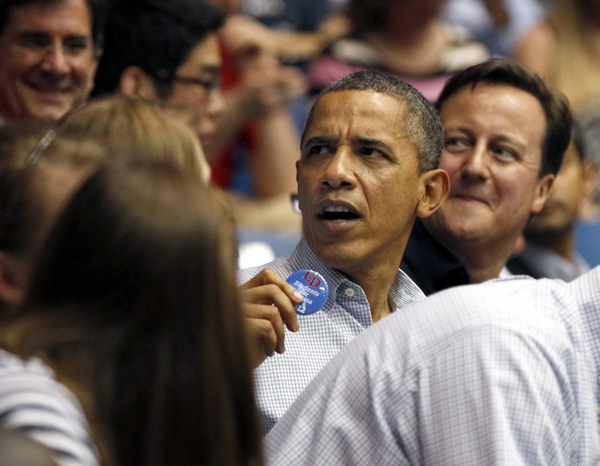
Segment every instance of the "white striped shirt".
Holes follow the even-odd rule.
[[[88,432],[88,427],[83,411],[74,395],[65,387],[56,381],[51,370],[37,358],[25,361],[10,353],[0,349],[0,426],[21,431],[49,449],[58,466],[99,466],[95,447]]]

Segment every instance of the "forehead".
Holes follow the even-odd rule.
[[[406,135],[404,119],[405,113],[405,104],[394,97],[373,91],[344,90],[332,92],[323,96],[316,105],[309,126],[306,131],[306,136],[321,132],[350,133],[357,136],[374,137],[382,140],[397,139],[405,139]]]
[[[57,0],[53,1],[39,1],[10,8],[8,20],[4,32],[41,32],[66,36],[71,35],[83,35],[91,37],[92,27],[91,11],[88,4],[85,0]]]
[[[480,83],[473,88],[469,85],[461,89],[447,100],[440,111],[440,115],[445,131],[464,129],[479,134],[484,134],[488,136],[499,136],[519,139],[524,144],[541,148],[546,128],[546,120],[544,111],[539,101],[531,94],[520,89],[507,85]]]

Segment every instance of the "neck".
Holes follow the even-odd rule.
[[[542,235],[539,237],[527,237],[527,241],[549,250],[564,258],[570,262],[574,262],[575,236],[575,232],[574,228],[569,228],[568,230],[550,235]]]
[[[434,230],[427,228],[427,223],[424,223],[430,234],[453,254],[456,258],[468,271],[471,283],[481,283],[488,280],[498,278],[501,271],[512,254],[517,238],[510,238],[500,243],[496,242],[491,245],[489,241],[478,241],[471,239],[460,241],[455,241],[447,235],[443,234],[438,234]]]
[[[340,270],[340,272],[353,282],[360,286],[364,292],[369,303],[373,322],[375,323],[392,312],[388,298],[391,287],[398,272],[400,261],[401,263],[402,253],[398,258],[395,254],[393,259],[389,259],[384,263],[353,270]]]

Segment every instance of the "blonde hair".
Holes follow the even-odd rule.
[[[115,96],[92,101],[68,114],[60,126],[60,130],[73,135],[79,134],[91,138],[95,138],[106,147],[110,159],[113,153],[126,154],[129,160],[167,162],[182,171],[194,173],[206,181],[209,175],[208,166],[198,139],[196,135],[187,123],[188,115],[184,114],[179,115],[174,108],[164,112],[158,105],[135,97]]]

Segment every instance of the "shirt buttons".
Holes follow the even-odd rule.
[[[353,288],[349,287],[347,289],[346,287],[345,294],[349,297],[353,297],[355,294],[355,290]]]

